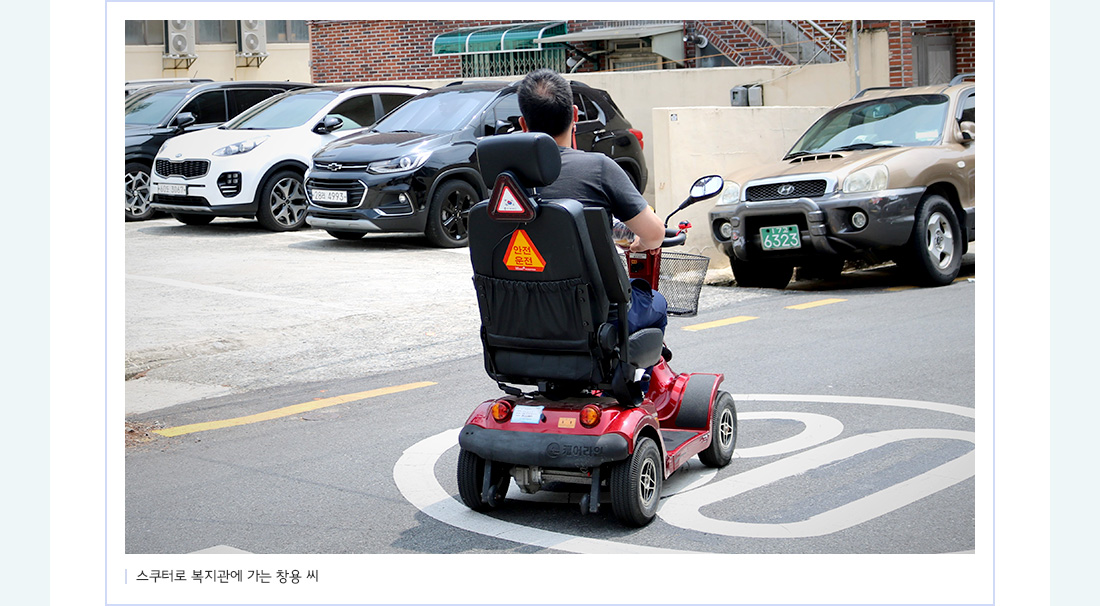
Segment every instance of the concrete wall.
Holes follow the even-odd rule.
[[[267,45],[267,51],[269,55],[259,67],[236,67],[236,44],[205,44],[196,46],[196,59],[189,69],[164,69],[162,65],[163,47],[159,45],[147,46],[127,46],[125,56],[125,80],[136,80],[158,78],[209,78],[216,81],[252,81],[259,80],[311,82],[309,62],[310,50],[309,43],[280,43]]]
[[[657,176],[654,210],[663,219],[686,198],[691,185],[697,178],[712,174],[723,176],[744,168],[777,161],[785,154],[804,131],[831,106],[813,106],[781,107],[693,107],[655,108],[652,112],[652,142],[656,157],[650,171]],[[710,256],[712,269],[729,267],[729,260],[714,246],[706,216],[717,200],[713,199],[699,203],[680,212],[670,221],[670,225],[686,219],[693,224],[686,245],[680,250]]]

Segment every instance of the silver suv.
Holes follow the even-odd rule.
[[[957,275],[969,242],[974,240],[975,127],[974,118],[975,84],[960,76],[950,84],[907,88],[868,89],[834,108],[813,124],[779,163],[755,167],[727,177],[725,191],[710,214],[711,234],[721,250],[729,256],[736,282],[742,286],[785,288],[796,266],[819,276],[838,275],[847,259],[892,260],[911,270],[920,282],[931,285],[949,284]]]

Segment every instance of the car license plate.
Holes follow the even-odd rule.
[[[312,200],[316,202],[332,202],[347,203],[347,192],[343,191],[313,189],[311,193]]]
[[[156,193],[163,195],[182,196],[187,196],[187,186],[183,184],[172,184],[162,183],[157,185],[157,189]]]
[[[765,227],[760,230],[762,248],[767,251],[783,250],[799,248],[801,244],[799,230],[797,225],[781,226]]]

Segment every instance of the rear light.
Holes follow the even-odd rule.
[[[601,417],[602,411],[600,407],[594,404],[587,404],[581,409],[579,417],[582,425],[587,428],[595,427],[599,422]]]
[[[512,411],[512,405],[506,401],[495,401],[490,407],[491,416],[498,422],[502,423],[508,420]]]
[[[633,134],[638,141],[640,149],[644,149],[643,133],[639,130],[631,128],[633,129],[629,129],[629,132]]]

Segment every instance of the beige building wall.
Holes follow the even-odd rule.
[[[196,59],[188,69],[164,69],[162,61],[163,49],[162,45],[140,46],[127,46],[125,56],[125,77],[127,81],[161,78],[207,78],[217,81],[253,81],[257,80],[311,82],[311,76],[309,60],[310,48],[308,43],[268,43],[267,48],[268,56],[259,67],[236,67],[236,44],[204,44],[196,46]]]
[[[724,176],[743,168],[777,161],[785,154],[804,131],[831,106],[810,106],[780,107],[690,107],[658,108],[652,109],[652,142],[655,158],[650,173],[656,175],[654,208],[662,220],[685,200],[691,185],[697,178],[712,174]],[[710,256],[710,269],[729,267],[729,261],[713,243],[707,216],[717,199],[698,203],[676,214],[670,226],[686,219],[693,224],[687,242],[681,250]]]

